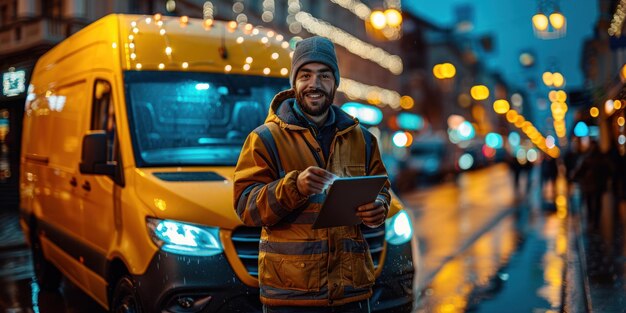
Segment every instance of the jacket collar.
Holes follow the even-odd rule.
[[[295,92],[292,88],[278,93],[271,102],[269,113],[265,122],[275,122],[286,128],[299,129],[307,129],[307,122],[299,119],[293,108],[295,104]],[[335,117],[335,124],[339,132],[355,126],[359,124],[358,119],[352,117],[335,105],[331,105],[330,108],[333,112]]]

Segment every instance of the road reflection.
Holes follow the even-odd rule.
[[[6,251],[0,251],[0,284],[2,287],[0,290],[0,312],[48,312],[52,313],[65,312],[79,312],[102,313],[106,311],[89,297],[72,284],[63,279],[60,290],[53,292],[45,291],[41,291],[34,276],[30,251],[27,248],[23,247],[19,249],[13,249]]]
[[[458,188],[454,185],[437,187],[419,197],[425,205],[417,210],[422,246],[422,268],[425,272],[417,312],[499,312],[511,310],[522,312],[531,312],[538,310],[545,312],[558,311],[563,304],[562,287],[568,243],[564,204],[559,196],[566,194],[563,182],[559,181],[551,187],[551,197],[556,204],[551,211],[544,211],[545,193],[536,183],[525,199],[516,200],[512,182],[506,169],[495,167],[461,178]]]

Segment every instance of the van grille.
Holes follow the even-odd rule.
[[[239,257],[249,274],[254,277],[258,277],[258,257],[261,228],[257,227],[250,227],[242,226],[235,229],[231,237],[235,248]],[[376,267],[377,270],[384,247],[384,239],[385,235],[384,224],[377,228],[371,228],[361,225],[361,231],[369,246],[375,269]]]

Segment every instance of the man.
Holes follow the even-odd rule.
[[[340,78],[334,46],[327,38],[313,37],[300,41],[293,53],[291,79],[292,89],[281,92],[274,97],[265,124],[250,133],[244,145],[235,171],[234,192],[235,211],[247,226],[263,226],[259,248],[259,271],[260,297],[266,312],[369,312],[368,299],[371,295],[375,277],[373,263],[366,243],[358,225],[323,229],[311,229],[325,196],[324,191],[336,176],[386,175],[375,138],[353,118],[332,104]],[[375,202],[359,207],[357,214],[368,227],[377,227],[384,223],[391,202],[388,181]]]

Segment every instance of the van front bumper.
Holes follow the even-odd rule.
[[[412,256],[412,251],[411,242],[399,245],[386,244],[386,250],[385,263],[381,274],[376,280],[373,289],[373,294],[370,300],[370,304],[371,312],[400,313],[407,313],[412,312],[414,303],[413,282],[415,273],[415,269]]]
[[[138,283],[138,293],[145,312],[174,312],[178,313],[197,312],[261,312],[262,308],[259,298],[259,289],[245,285],[237,276],[232,269],[224,254],[208,257],[185,256],[159,251],[153,258],[145,274],[134,277]],[[383,271],[376,281],[370,302],[371,312],[411,312],[414,300],[413,285],[414,269],[410,243],[397,246],[388,243]]]
[[[135,276],[138,284],[138,294],[145,312],[252,312],[261,312],[261,307],[258,288],[249,287],[239,280],[227,260],[224,254],[208,257],[186,256],[159,251],[154,256],[147,270],[143,275]]]

